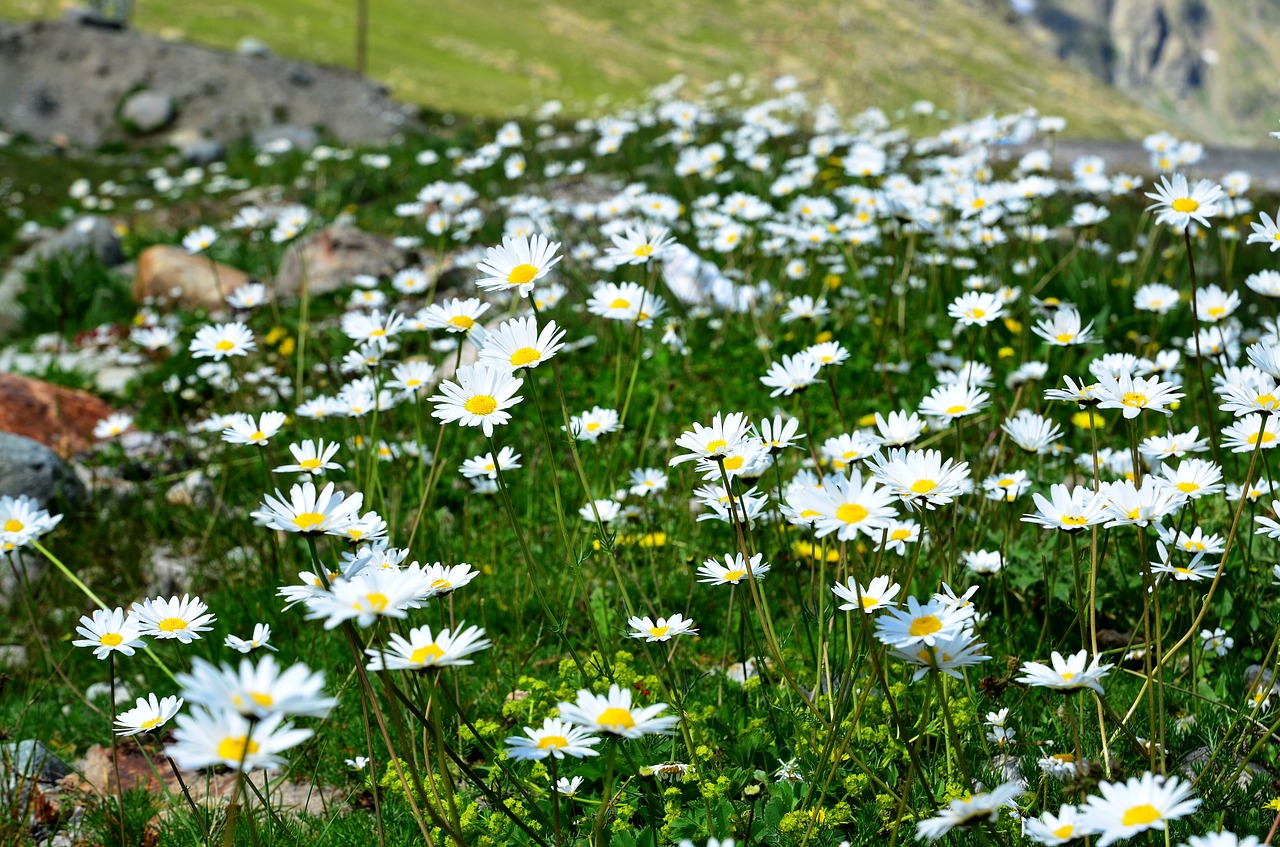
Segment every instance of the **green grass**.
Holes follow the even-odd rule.
[[[370,5],[369,74],[389,84],[398,97],[437,109],[495,117],[559,98],[576,113],[601,111],[601,102],[636,102],[645,90],[680,73],[701,84],[737,74],[766,83],[781,73],[804,79],[815,96],[827,97],[848,111],[870,107],[901,108],[920,97],[967,116],[1031,106],[1068,117],[1072,136],[1133,138],[1176,122],[1176,116],[1157,117],[1078,69],[1054,60],[1007,23],[1001,2],[953,0],[822,0],[801,4],[776,0],[657,0],[640,4],[610,0],[562,0],[544,5],[511,0],[441,0],[427,4],[400,0],[374,0]],[[245,35],[259,38],[283,55],[350,67],[355,62],[355,3],[338,0],[294,0],[286,4],[247,0],[214,0],[196,4],[162,0],[138,0],[135,24],[146,31],[230,49]],[[0,0],[0,16],[53,15],[50,0]]]

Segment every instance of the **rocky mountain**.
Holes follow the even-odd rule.
[[[1280,0],[1020,0],[1011,4],[1013,15],[1026,35],[1056,56],[1090,72],[1128,96],[1205,140],[1250,146],[1270,143],[1265,133],[1276,130],[1280,116]]]

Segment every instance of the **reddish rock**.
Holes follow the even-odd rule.
[[[0,373],[0,431],[21,435],[46,445],[65,458],[94,444],[93,429],[97,423],[115,411],[111,406],[97,397],[84,391],[54,385],[40,380],[11,373]]]
[[[213,310],[226,307],[224,297],[251,280],[245,273],[235,268],[212,261],[206,256],[189,254],[185,249],[168,245],[155,245],[144,250],[139,257],[132,292],[134,301],[140,303],[149,298],[154,298],[166,304]]]

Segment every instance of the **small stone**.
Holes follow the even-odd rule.
[[[39,740],[25,740],[0,745],[0,774],[4,775],[0,783],[0,796],[6,803],[6,808],[14,808],[14,801],[26,797],[33,783],[50,787],[71,773],[71,769],[49,747]],[[20,792],[19,799],[13,796],[16,788]]]
[[[252,137],[254,147],[265,152],[276,152],[295,151],[309,154],[320,142],[319,134],[314,128],[287,123],[268,126],[254,131]]]
[[[86,489],[74,471],[55,453],[48,447],[24,436],[0,431],[0,496],[18,497],[23,495],[34,498],[44,508],[58,508],[60,504],[79,503],[87,499]]]
[[[41,380],[12,373],[0,373],[0,432],[23,436],[51,448],[59,454],[66,457],[90,447],[96,442],[92,431],[96,424],[116,411],[109,404],[88,392],[56,385]],[[8,451],[18,450],[20,445],[8,444]],[[6,483],[0,470],[0,491]]]
[[[165,495],[165,502],[170,505],[191,508],[205,508],[213,502],[214,494],[212,483],[202,470],[195,470],[188,474],[168,489]]]
[[[298,296],[305,277],[311,296],[327,294],[349,285],[356,276],[363,274],[380,277],[390,276],[406,265],[406,253],[390,240],[350,226],[331,226],[307,237],[287,250],[276,277],[276,291],[283,296]]]
[[[176,111],[173,99],[168,95],[160,92],[140,91],[128,97],[121,108],[121,119],[126,123],[126,127],[143,134],[155,132],[168,125],[175,117]]]
[[[237,269],[212,261],[207,256],[190,254],[184,249],[168,245],[155,245],[144,250],[140,256],[132,290],[134,301],[139,303],[153,298],[165,304],[212,310],[226,308],[225,297],[249,281],[248,275]]]
[[[266,58],[273,55],[272,51],[268,45],[258,39],[251,36],[247,36],[240,39],[236,48],[236,52],[243,56]]]

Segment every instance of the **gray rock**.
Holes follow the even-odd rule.
[[[156,595],[169,596],[190,592],[192,588],[192,575],[194,560],[179,554],[169,546],[165,545],[153,549],[151,556],[151,577],[148,587],[148,593]]]
[[[195,470],[188,474],[169,488],[165,494],[165,502],[170,505],[192,508],[205,508],[213,502],[214,496],[214,491],[212,483],[202,470]]]
[[[399,132],[421,125],[416,107],[394,101],[383,86],[343,68],[316,65],[275,56],[239,55],[130,30],[117,31],[62,22],[38,21],[0,24],[0,126],[44,141],[57,135],[90,146],[127,137],[116,114],[122,92],[163,85],[163,92],[181,107],[172,124],[224,142],[240,138],[271,122],[301,127],[321,126],[343,145],[385,140]]]
[[[206,165],[224,159],[226,154],[225,146],[219,140],[202,138],[188,142],[179,147],[179,152],[184,161],[191,164]]]
[[[257,149],[272,152],[281,152],[291,150],[308,153],[318,145],[320,140],[319,134],[314,128],[293,124],[283,123],[260,128],[252,133],[252,142]]]
[[[172,97],[163,93],[143,90],[131,95],[123,104],[120,115],[127,127],[144,134],[155,132],[168,125],[176,116],[176,108]]]
[[[86,491],[79,478],[69,466],[49,448],[29,438],[0,431],[0,496],[29,496],[38,501],[44,508],[57,507],[59,503],[79,503],[86,499]]]
[[[238,42],[236,50],[238,54],[243,56],[263,58],[271,57],[273,53],[269,46],[263,42],[251,36],[246,36]]]
[[[24,740],[0,745],[0,798],[9,810],[26,808],[32,799],[32,788],[47,789],[71,773],[70,767],[42,742],[37,740]]]
[[[389,239],[352,227],[334,225],[321,230],[290,246],[284,256],[274,282],[275,290],[279,296],[291,297],[299,295],[305,273],[310,293],[315,296],[330,293],[350,284],[355,276],[363,274],[381,277],[389,276],[403,267],[407,260],[406,253]]]

